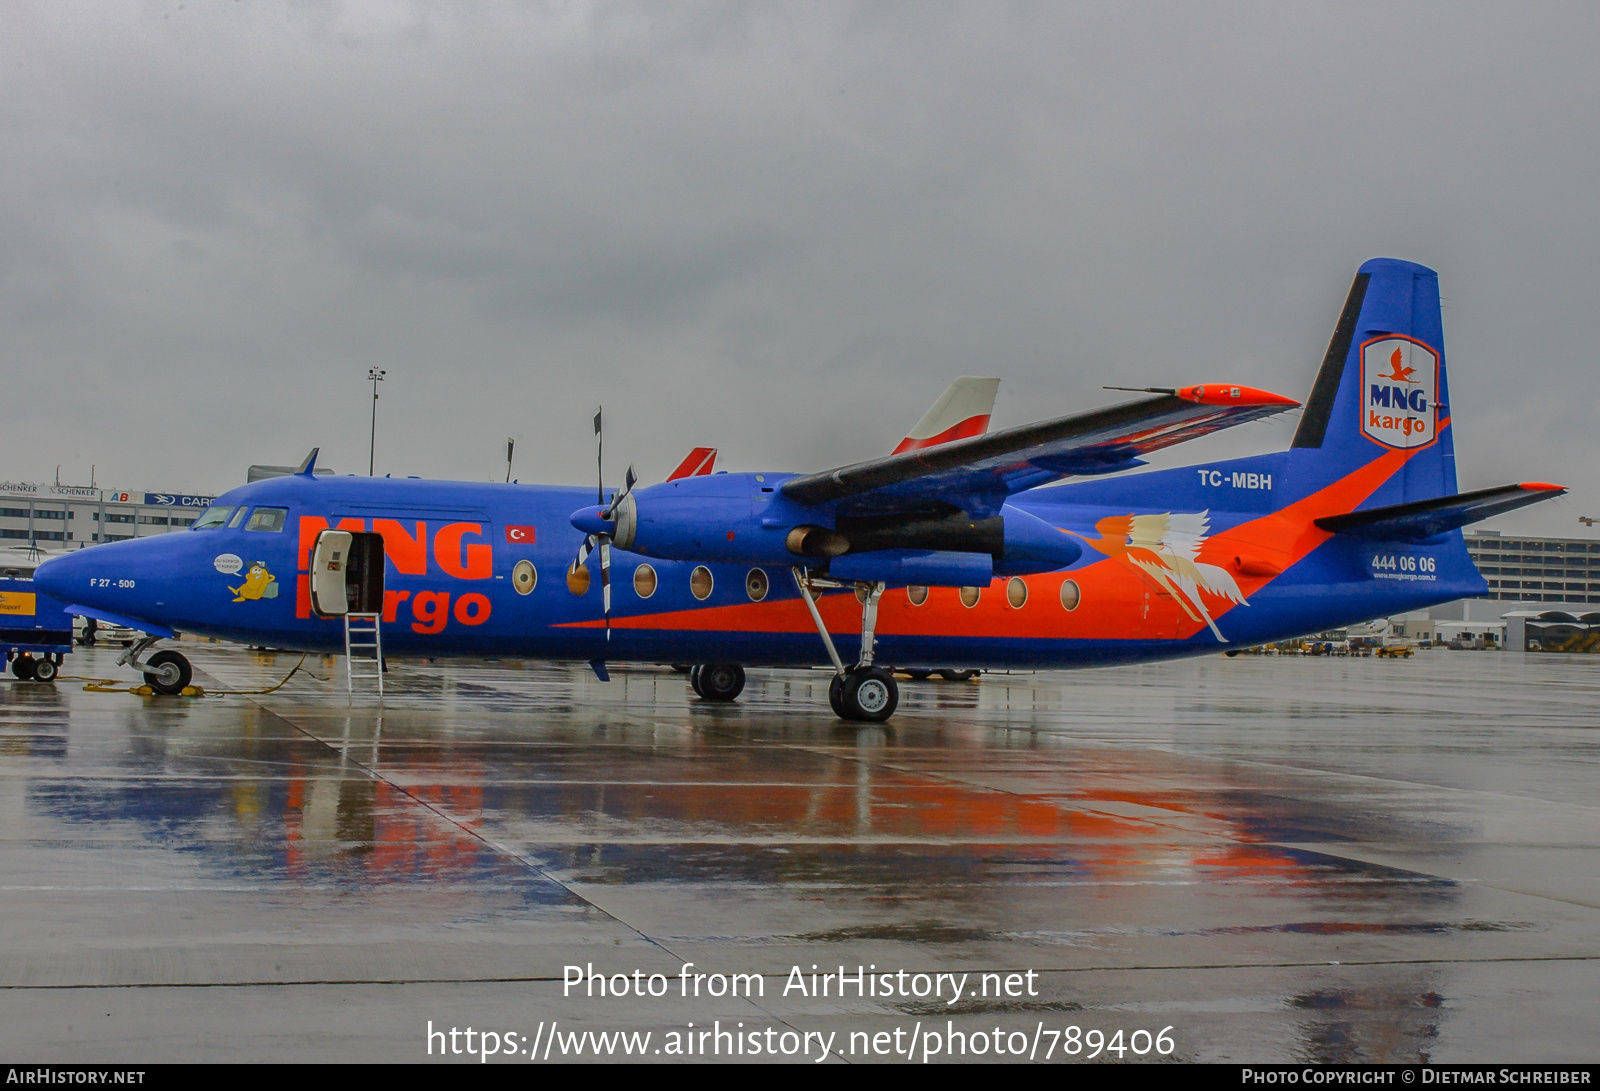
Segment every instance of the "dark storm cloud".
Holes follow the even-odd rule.
[[[84,478],[92,461],[108,483],[202,490],[236,484],[249,461],[293,461],[316,443],[342,471],[364,462],[367,366],[389,369],[380,415],[379,465],[394,472],[488,478],[515,434],[522,480],[587,481],[589,413],[605,400],[612,456],[659,477],[691,443],[718,444],[729,466],[813,469],[887,450],[955,373],[1002,375],[998,424],[1104,403],[1100,385],[1234,379],[1304,396],[1355,266],[1378,253],[1422,261],[1441,270],[1463,487],[1527,478],[1570,481],[1577,499],[1519,520],[1561,531],[1596,500],[1594,335],[1597,17],[1591,7],[1331,6],[260,4],[10,5],[0,15],[0,329],[7,361],[3,473]],[[1255,426],[1168,455],[1167,464],[1284,445],[1292,423]]]

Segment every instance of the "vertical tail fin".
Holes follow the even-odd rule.
[[[1289,453],[1290,497],[1304,496],[1393,451],[1404,452],[1404,465],[1372,496],[1372,504],[1395,504],[1455,494],[1457,489],[1437,273],[1421,265],[1381,257],[1364,263],[1358,271],[1304,410]]]
[[[718,449],[707,447],[694,447],[665,480],[672,481],[694,476],[712,474]]]
[[[964,376],[955,379],[906,437],[894,449],[893,454],[934,446],[954,440],[982,434],[987,431],[1000,379]]]

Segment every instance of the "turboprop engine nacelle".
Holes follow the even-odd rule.
[[[780,489],[788,474],[719,474],[666,482],[633,491],[618,504],[614,521],[605,519],[605,505],[588,506],[573,513],[572,524],[586,533],[610,535],[616,547],[656,559],[777,565],[804,564],[820,573],[842,557],[841,576],[868,562],[847,560],[870,552],[875,573],[892,552],[909,562],[883,569],[886,575],[904,566],[906,583],[945,582],[928,578],[927,565],[962,573],[964,583],[975,575],[974,554],[988,555],[994,576],[1027,575],[1066,567],[1082,556],[1079,542],[1048,522],[1006,503],[998,515],[974,518],[962,512],[835,516],[835,504],[803,505],[786,498]],[[948,555],[935,560],[927,554]]]
[[[572,513],[572,525],[586,533],[611,535],[615,547],[657,559],[762,564],[793,564],[802,556],[789,550],[786,543],[793,529],[828,521],[817,510],[788,501],[777,489],[790,475],[720,473],[665,482],[634,490],[617,505],[614,522],[605,520],[605,505],[591,505]],[[815,534],[802,534],[797,539],[811,538],[814,549],[819,541]],[[828,534],[826,525],[815,528]]]

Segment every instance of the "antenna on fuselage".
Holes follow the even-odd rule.
[[[511,483],[512,463],[514,444],[514,440],[508,437],[507,444],[507,456],[506,454],[507,463],[506,482]]]
[[[319,447],[314,447],[293,473],[300,476],[314,477],[315,469],[315,465],[320,449]]]

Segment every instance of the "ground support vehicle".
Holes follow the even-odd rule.
[[[35,589],[32,579],[0,578],[0,650],[13,675],[19,680],[49,682],[54,680],[72,644],[72,619],[64,610],[64,604]]]

